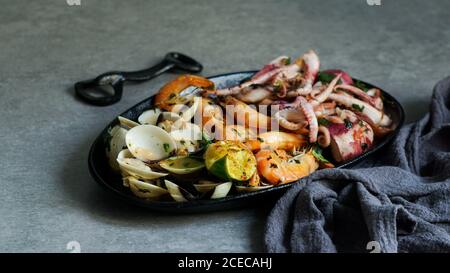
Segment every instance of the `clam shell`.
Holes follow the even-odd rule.
[[[162,177],[169,175],[166,173],[161,173],[152,171],[150,167],[143,162],[133,157],[133,156],[128,149],[125,149],[120,152],[117,158],[117,161],[122,172],[123,176],[132,176],[140,179],[147,180],[153,180]]]
[[[130,129],[139,125],[140,124],[136,122],[121,116],[118,116],[119,124],[126,129]]]
[[[158,108],[154,108],[156,109],[151,109],[143,112],[138,118],[138,122],[143,125],[145,124],[152,125],[156,125],[161,112],[162,111]]]
[[[250,187],[244,186],[236,186],[236,190],[239,192],[252,192],[261,190],[273,187],[273,185],[267,185],[263,186]]]
[[[198,184],[193,184],[193,185],[197,191],[203,193],[211,191],[215,189],[215,187],[219,185],[220,183],[213,182],[211,181],[202,180],[197,183]]]
[[[184,119],[181,118],[177,113],[171,112],[162,112],[159,117],[157,126],[162,128],[163,129],[168,132],[181,128],[185,123]]]
[[[187,192],[176,184],[168,180],[163,180],[165,181],[165,185],[169,193],[174,200],[178,202],[187,202],[188,200],[182,192],[187,193]]]
[[[183,156],[174,156],[176,157],[171,157],[167,159],[163,160],[159,162],[159,166],[165,170],[171,173],[182,175],[188,174],[199,171],[205,167],[203,160],[201,159],[191,157]]]
[[[223,183],[216,186],[213,193],[210,198],[213,199],[223,198],[223,197],[227,196],[230,190],[233,183],[231,182],[225,182],[227,183]]]
[[[111,168],[117,171],[119,171],[119,166],[116,160],[118,155],[123,149],[125,146],[126,148],[125,138],[127,131],[127,130],[118,125],[116,125],[109,131],[110,139],[108,140],[109,142],[107,145],[106,153],[108,160],[109,164]]]
[[[169,193],[168,190],[153,184],[147,182],[141,181],[135,178],[130,176],[125,178],[128,182],[130,189],[132,193],[141,198],[150,199],[155,199],[161,196],[165,195]]]
[[[210,181],[204,180],[202,180],[198,182],[199,183],[193,185],[198,192],[202,193],[206,193],[211,192],[210,198],[212,199],[216,199],[221,198],[227,196],[233,184],[232,182],[218,183]]]
[[[165,131],[159,127],[152,125],[139,125],[129,130],[126,135],[126,144],[129,150],[133,155],[135,157],[145,162],[150,161],[160,160],[169,156],[176,149],[177,145],[173,138]]]

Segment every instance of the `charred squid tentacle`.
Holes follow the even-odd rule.
[[[371,120],[373,124],[380,126],[388,126],[393,122],[388,116],[384,114],[384,112],[377,109],[371,105],[365,102],[348,95],[343,94],[339,93],[333,93],[329,95],[329,99],[335,101],[339,104],[343,105],[349,109],[353,109],[357,108],[357,111],[365,115]]]
[[[341,77],[341,74],[338,74],[330,83],[323,92],[318,95],[312,100],[311,99],[311,104],[314,106],[318,105],[328,99],[328,98],[333,91],[337,83]]]
[[[319,126],[319,133],[321,133],[318,137],[317,141],[319,145],[323,148],[325,148],[329,146],[331,142],[330,132],[329,131],[327,127],[323,126]]]
[[[299,106],[305,116],[307,121],[308,121],[309,127],[309,142],[314,144],[317,140],[318,130],[318,123],[317,118],[314,112],[313,106],[304,98],[304,97],[300,96],[296,99],[299,101]]]
[[[381,110],[383,107],[382,102],[380,105],[379,100],[378,100],[374,97],[371,96],[367,93],[357,87],[351,85],[345,84],[340,84],[335,87],[335,90],[342,90],[344,91],[352,94],[359,98],[365,102],[369,103],[369,104],[378,109]]]

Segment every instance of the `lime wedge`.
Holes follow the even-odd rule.
[[[252,152],[245,146],[242,143],[233,141],[219,141],[209,145],[204,155],[206,167],[212,174],[222,179],[227,180],[231,179],[237,181],[244,181],[249,180],[256,170],[256,160]]]

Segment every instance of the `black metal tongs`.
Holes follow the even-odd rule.
[[[202,71],[203,67],[199,62],[188,56],[177,52],[169,52],[161,62],[149,68],[143,70],[128,72],[114,71],[101,74],[94,79],[75,83],[75,92],[78,97],[87,103],[99,106],[105,106],[113,104],[121,100],[123,90],[123,86],[125,82],[140,82],[147,81],[164,73],[164,72],[178,70],[193,73],[198,73]],[[111,87],[113,92],[109,93],[105,91],[105,87]]]

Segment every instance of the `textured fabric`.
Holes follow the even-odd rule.
[[[328,169],[317,171],[292,187],[276,204],[268,218],[265,234],[265,244],[267,252],[369,252],[366,248],[369,242],[374,241],[381,247],[381,252],[450,252],[450,76],[435,86],[429,113],[421,120],[403,127],[393,142],[376,156],[371,157],[352,169]]]

